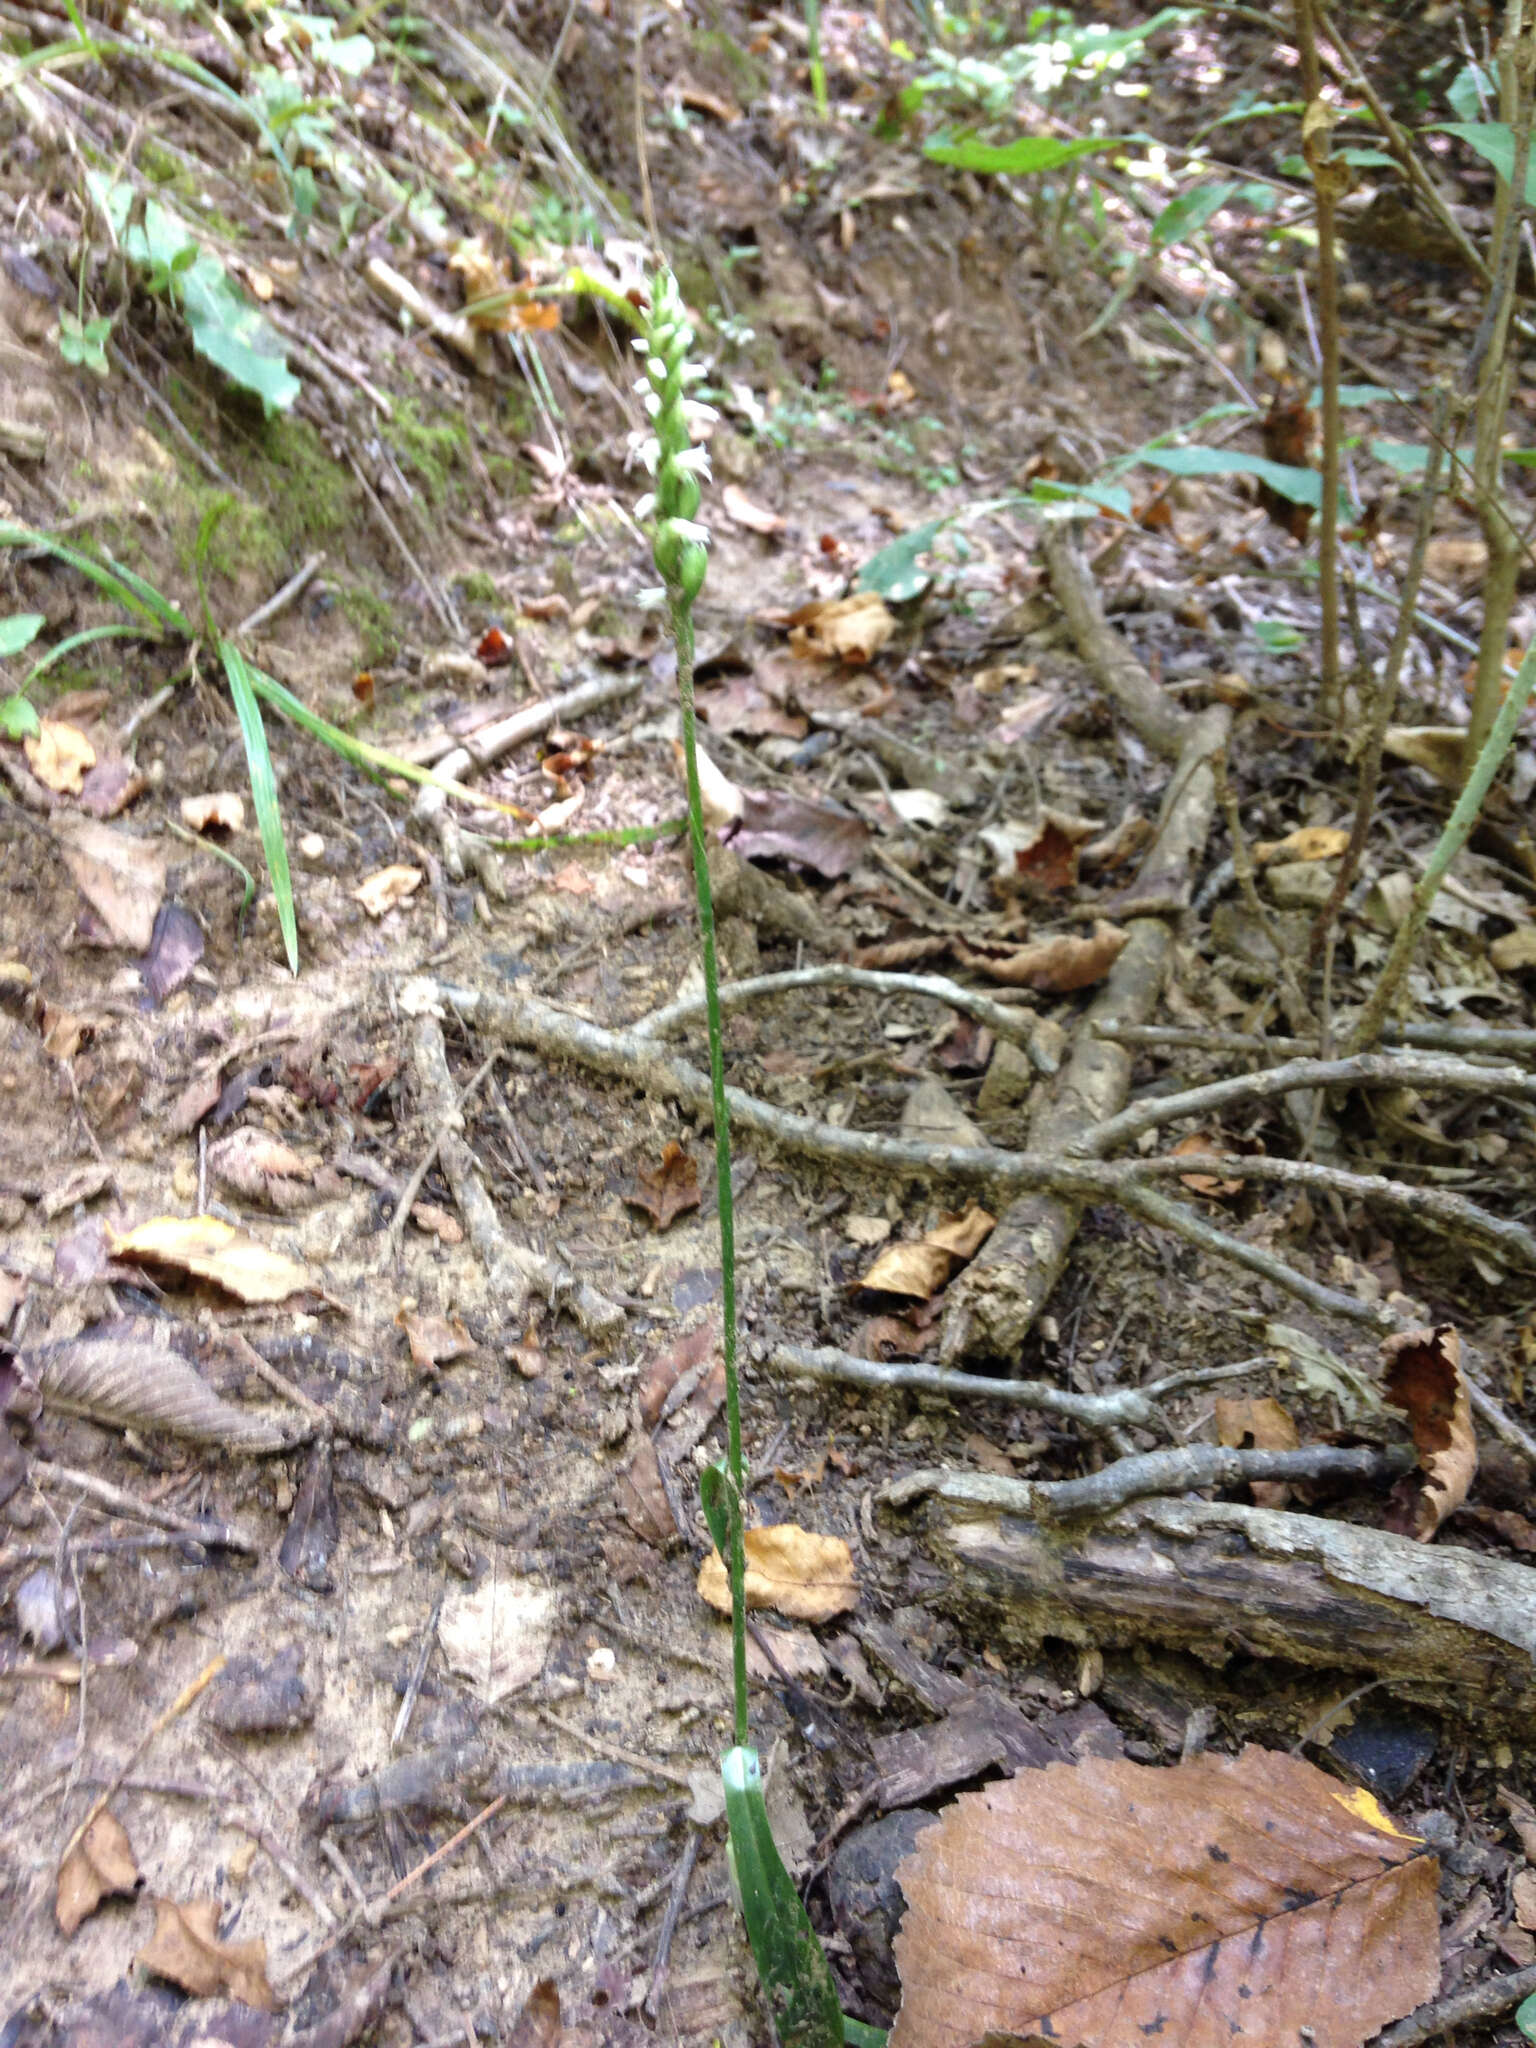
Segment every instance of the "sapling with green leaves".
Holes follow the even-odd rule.
[[[695,334],[674,278],[663,268],[653,282],[649,319],[635,345],[645,357],[645,373],[638,386],[654,428],[643,452],[655,486],[636,507],[639,517],[655,516],[653,557],[663,585],[645,598],[667,608],[676,654],[689,816],[706,996],[721,1258],[727,1457],[703,1474],[703,1504],[710,1531],[726,1562],[731,1594],[734,1718],[733,1745],[722,1758],[731,1870],[758,1972],[782,2048],[836,2048],[845,2039],[883,2038],[842,2018],[835,1982],[801,1900],[776,1849],[764,1800],[759,1756],[750,1746],[746,1660],[744,1482],[737,1335],[729,1112],[725,1085],[717,957],[696,742],[693,607],[707,577],[709,529],[699,520],[703,482],[709,475],[707,450],[694,444],[692,427],[715,416],[687,394],[705,373],[689,359]]]

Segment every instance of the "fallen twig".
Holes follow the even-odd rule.
[[[1297,1059],[1259,1073],[1227,1077],[1180,1093],[1143,1100],[1094,1126],[1081,1149],[1102,1158],[1149,1131],[1181,1118],[1217,1114],[1237,1104],[1263,1100],[1297,1090],[1340,1086],[1370,1088],[1415,1087],[1504,1094],[1536,1102],[1536,1076],[1514,1067],[1488,1067],[1447,1057],[1405,1051],[1329,1059]]]
[[[1365,2048],[1415,2048],[1454,2029],[1497,2018],[1536,1992],[1536,1965],[1488,1978],[1481,1983],[1420,2007],[1373,2038]]]
[[[942,1003],[991,1029],[996,1037],[1022,1045],[1037,1022],[1033,1013],[1009,1006],[940,976],[918,976],[835,964],[754,977],[722,984],[719,993],[722,1009],[732,1008],[793,989],[829,986],[861,988],[885,995],[908,996]],[[704,997],[700,995],[680,999],[639,1019],[628,1028],[639,1038],[660,1038],[705,1013]]]
[[[1314,1445],[1285,1450],[1244,1449],[1211,1444],[1191,1444],[1123,1457],[1093,1473],[1073,1480],[1050,1482],[1006,1481],[1014,1511],[1042,1521],[1062,1521],[1082,1516],[1104,1515],[1139,1498],[1263,1481],[1372,1480],[1395,1477],[1415,1464],[1413,1451]],[[900,1507],[932,1491],[932,1473],[918,1473],[893,1480],[878,1496],[888,1505]]]
[[[1144,1390],[1127,1388],[1096,1394],[1079,1393],[1041,1382],[994,1378],[919,1362],[877,1361],[858,1357],[831,1346],[806,1347],[781,1343],[769,1355],[769,1364],[795,1377],[877,1390],[943,1393],[959,1399],[994,1399],[1072,1420],[1090,1431],[1105,1432],[1130,1426],[1155,1427],[1157,1408]]]
[[[261,1547],[256,1540],[236,1526],[209,1518],[187,1516],[159,1504],[146,1502],[99,1476],[41,1459],[33,1459],[29,1475],[35,1484],[50,1481],[75,1488],[115,1515],[135,1519],[211,1547],[233,1549],[255,1556]]]
[[[1157,1048],[1189,1048],[1221,1053],[1251,1053],[1270,1058],[1278,1054],[1318,1057],[1321,1043],[1315,1039],[1169,1026],[1141,1026],[1106,1023],[1096,1026],[1099,1035],[1127,1044]],[[1383,1043],[1390,1047],[1403,1045],[1418,1049],[1512,1058],[1536,1055],[1536,1029],[1408,1024],[1382,1032]]]

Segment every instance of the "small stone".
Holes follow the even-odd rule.
[[[1068,1035],[1064,1026],[1055,1018],[1047,1016],[1039,1019],[1032,1028],[1028,1042],[1028,1050],[1031,1061],[1038,1072],[1051,1077],[1059,1070],[1067,1051]]]
[[[1012,1109],[1027,1099],[1036,1082],[1036,1067],[1027,1052],[1008,1041],[998,1041],[978,1096],[978,1110],[985,1117]]]
[[[1335,877],[1334,870],[1329,862],[1280,862],[1265,870],[1264,878],[1267,889],[1274,902],[1282,908],[1296,910],[1319,909],[1331,899]]]
[[[298,849],[302,858],[309,863],[317,863],[324,857],[326,842],[321,834],[314,832],[303,834],[298,843]]]

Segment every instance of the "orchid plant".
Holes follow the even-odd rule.
[[[653,281],[649,321],[634,345],[644,355],[645,371],[637,386],[653,428],[641,451],[655,486],[635,507],[637,518],[655,518],[653,557],[662,585],[642,594],[642,602],[667,608],[675,649],[687,785],[690,842],[696,884],[707,1011],[720,1244],[727,1427],[727,1457],[703,1473],[701,1493],[709,1529],[727,1565],[731,1597],[734,1740],[722,1758],[731,1873],[757,1968],[782,2048],[835,2048],[846,2039],[866,2048],[885,2037],[842,2015],[835,1982],[808,1915],[775,1845],[764,1799],[760,1759],[750,1744],[746,1651],[743,1451],[739,1385],[729,1109],[725,1086],[717,956],[696,741],[693,607],[707,577],[709,530],[699,517],[703,484],[710,476],[707,448],[695,444],[694,430],[716,419],[713,409],[687,396],[705,372],[690,359],[695,333],[673,275],[663,267]]]

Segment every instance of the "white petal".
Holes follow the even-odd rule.
[[[633,506],[634,517],[639,521],[649,517],[656,511],[657,499],[655,492],[644,494]]]
[[[666,523],[680,540],[707,546],[710,540],[709,528],[698,521],[674,517]]]
[[[647,412],[653,420],[659,417],[662,410],[662,399],[655,391],[647,388],[644,392],[642,401]]]
[[[658,356],[653,355],[647,358],[646,368],[648,376],[654,384],[664,384],[668,375],[667,364]]]
[[[709,451],[706,446],[694,446],[671,458],[676,470],[712,481]]]
[[[685,398],[681,401],[685,416],[690,422],[716,422],[720,416],[716,408],[700,401]]]
[[[664,586],[652,586],[640,590],[636,595],[636,605],[642,610],[650,611],[663,608],[667,601],[667,592]]]

